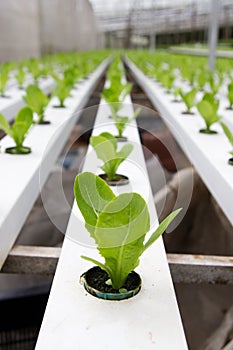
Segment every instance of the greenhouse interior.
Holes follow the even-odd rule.
[[[233,350],[233,200],[233,83],[233,0],[48,0],[0,0],[0,283],[0,350],[74,350],[78,349],[141,350]]]

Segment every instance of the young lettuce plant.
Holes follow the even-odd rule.
[[[226,136],[228,139],[232,147],[232,151],[229,151],[229,152],[232,156],[228,161],[229,164],[232,165],[233,165],[233,135],[229,128],[228,127],[225,123],[222,122],[220,123]]]
[[[185,114],[192,114],[191,109],[195,104],[195,100],[197,92],[197,90],[198,89],[194,88],[189,91],[190,92],[185,93],[182,91],[180,91],[180,95],[182,99],[185,104],[187,109],[182,113]]]
[[[131,92],[132,88],[132,84],[130,83],[122,84],[121,81],[121,77],[120,79],[118,75],[116,77],[114,74],[114,78],[112,78],[110,87],[104,89],[102,93],[102,98],[108,103],[112,113],[112,118],[116,117],[118,111],[122,108],[125,97]]]
[[[171,93],[170,92],[173,86],[175,79],[175,77],[172,71],[166,70],[164,70],[162,75],[161,76],[160,81],[163,86],[167,89],[167,93]]]
[[[138,107],[134,113],[133,117],[121,116],[113,115],[113,118],[115,123],[116,129],[117,127],[118,135],[116,137],[120,140],[125,140],[127,139],[123,137],[123,133],[125,129],[127,124],[131,122],[132,120],[136,119],[139,114],[141,109],[139,108]]]
[[[196,106],[201,116],[204,120],[206,125],[206,129],[200,129],[201,134],[202,133],[211,134],[215,134],[218,132],[210,129],[211,125],[219,121],[221,118],[217,113],[219,106],[219,101],[215,99],[214,94],[210,93],[205,93],[202,99]]]
[[[23,85],[26,77],[26,73],[23,67],[21,66],[20,66],[17,71],[15,75],[15,78],[18,84],[19,88],[19,89],[23,89]]]
[[[201,70],[198,74],[196,80],[199,90],[203,91],[207,80],[206,79],[206,74],[204,70]]]
[[[220,87],[221,87],[222,82],[222,78],[219,74],[217,77],[217,78],[212,74],[210,74],[209,79],[209,85],[211,90],[214,95],[216,95],[218,92]]]
[[[112,287],[117,291],[121,289],[125,282],[127,277],[139,264],[140,257],[163,233],[181,209],[176,210],[166,217],[156,230],[150,236],[145,242],[146,235],[150,229],[150,218],[148,208],[144,199],[138,193],[126,193],[116,196],[102,179],[92,173],[87,172],[77,175],[74,184],[74,192],[77,204],[85,220],[85,226],[96,243],[98,251],[104,259],[104,263],[98,261],[90,257],[82,256],[85,260],[92,262],[108,273]]]
[[[48,124],[51,122],[47,121],[44,121],[44,117],[45,117],[44,113],[47,106],[50,100],[44,93],[37,85],[29,85],[26,89],[26,94],[24,97],[24,99],[27,104],[38,116],[37,124]]]
[[[39,60],[35,58],[33,58],[28,61],[28,68],[32,75],[34,79],[35,84],[39,83],[38,82],[39,77],[42,75],[42,70],[39,63]]]
[[[16,145],[15,147],[11,147],[6,149],[6,153],[15,154],[27,154],[31,152],[31,148],[23,146],[23,143],[25,139],[27,133],[33,121],[33,113],[30,107],[23,107],[18,113],[16,117],[13,125],[11,127],[10,125],[5,117],[1,114],[0,115],[0,129],[1,129],[13,139]]]
[[[173,94],[174,98],[173,102],[180,102],[180,99],[178,98],[180,95],[181,91],[182,91],[180,87],[176,87],[173,91]]]
[[[228,105],[227,109],[232,110],[233,108],[233,82],[231,82],[230,84],[229,82],[228,89],[227,97],[229,102],[229,107]]]
[[[53,92],[53,96],[58,98],[59,102],[59,105],[53,107],[60,108],[65,108],[64,102],[66,98],[70,96],[70,92],[72,88],[65,78],[60,79],[60,78],[57,77],[56,82],[57,80],[57,84]]]
[[[91,136],[90,143],[94,149],[99,159],[101,159],[104,163],[100,168],[105,172],[106,176],[106,181],[111,183],[113,181],[121,181],[125,176],[116,173],[119,166],[129,155],[132,151],[133,147],[131,144],[124,145],[118,153],[117,150],[117,141],[115,137],[111,134],[107,132],[104,132],[97,136]]]
[[[9,67],[7,63],[6,64],[2,64],[0,67],[0,96],[3,97],[9,97],[5,95],[6,86],[9,78]]]

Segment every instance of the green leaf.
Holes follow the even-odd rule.
[[[93,233],[99,214],[103,209],[106,204],[112,199],[116,197],[110,188],[105,182],[105,181],[91,173],[86,172],[81,174],[77,175],[74,183],[74,193],[76,200],[78,206],[84,218],[86,223],[86,227],[90,233],[93,238]]]
[[[123,88],[121,92],[121,101],[125,101],[123,100],[127,97],[126,96],[130,94],[133,86],[132,83],[125,83],[127,84],[123,85]]]
[[[17,147],[21,147],[23,144],[24,138],[25,140],[26,133],[28,129],[26,124],[22,122],[17,122],[15,123],[14,123],[11,130],[12,130],[12,136],[15,142]]]
[[[231,82],[228,86],[228,92],[227,97],[229,101],[230,105],[231,108],[233,104],[233,82]]]
[[[193,89],[186,93],[185,93],[181,91],[180,94],[181,97],[183,101],[186,105],[188,111],[190,111],[191,107],[193,107],[195,104],[195,99],[197,91],[196,87],[195,89],[194,87]]]
[[[231,145],[233,146],[233,135],[228,127],[225,123],[222,122],[220,123],[226,136],[228,139]],[[228,152],[231,154],[233,154],[233,151]]]
[[[118,137],[122,137],[122,136],[127,124],[130,120],[130,118],[125,116],[120,116],[122,117],[115,116],[114,121],[115,119],[115,125],[118,131]]]
[[[11,129],[12,133],[12,136],[17,146],[19,147],[23,145],[23,142],[26,136],[26,134],[32,124],[33,120],[33,113],[30,107],[23,107],[18,113],[15,119],[15,121]]]
[[[214,94],[209,92],[206,92],[203,97],[202,100],[207,101],[211,104],[215,112],[215,114],[216,114],[219,107],[219,101],[217,100],[216,99]]]
[[[117,141],[115,137],[111,134],[107,132],[104,132],[99,135],[100,136],[101,136],[105,138],[106,139],[111,141],[115,150],[117,149]]]
[[[1,129],[7,134],[10,136],[11,136],[11,129],[9,124],[6,118],[1,114],[0,115],[0,129]]]
[[[128,156],[132,152],[133,146],[129,144],[123,147],[120,152],[117,152],[117,142],[115,137],[109,133],[103,133],[98,136],[92,136],[90,139],[90,143],[95,150],[98,158],[104,162],[102,168],[107,175],[109,180],[113,180],[115,178],[116,172],[119,166]]]
[[[6,86],[8,81],[9,75],[9,70],[7,66],[3,65],[0,68],[0,93],[3,94],[4,94]]]
[[[198,85],[200,89],[204,89],[203,88],[206,83],[206,76],[204,72],[205,71],[202,71],[198,74],[197,79]]]
[[[16,72],[15,77],[19,85],[19,87],[22,87],[25,80],[26,74],[23,68],[24,67],[19,67],[18,71]]]
[[[53,92],[53,96],[55,96],[59,99],[60,105],[60,106],[64,106],[64,102],[66,98],[70,96],[71,86],[68,84],[67,83],[65,79],[61,80],[59,79],[57,82],[57,84]]]
[[[25,124],[26,131],[26,133],[32,124],[33,120],[33,112],[31,108],[29,107],[23,107],[18,113],[15,119],[15,123],[17,123],[21,122]]]
[[[131,144],[127,144],[126,146],[125,144],[119,152],[117,152],[117,156],[119,159],[123,159],[120,161],[123,162],[129,155],[132,151],[133,149],[133,145]]]
[[[104,163],[114,158],[115,158],[116,153],[117,141],[112,139],[106,138],[101,134],[98,136],[91,136],[90,141],[91,146],[94,148],[98,158],[102,160]]]
[[[144,247],[144,251],[152,245],[165,231],[169,225],[179,213],[182,209],[183,208],[181,208],[174,211],[162,221],[162,222],[158,227],[155,232],[154,232],[146,243],[145,243]]]
[[[29,85],[26,89],[26,94],[24,97],[24,99],[27,104],[39,117],[39,121],[42,121],[44,117],[44,110],[48,104],[49,103],[49,99],[38,86],[34,85]]]
[[[216,113],[216,107],[206,100],[202,100],[197,104],[197,108],[200,114],[204,120],[206,124],[207,129],[209,129],[211,125],[220,120],[220,118]]]
[[[18,113],[15,119],[14,123],[11,128],[8,122],[4,117],[3,115],[0,115],[0,128],[6,132],[9,136],[13,138],[15,142],[17,147],[23,146],[22,145],[24,140],[27,132],[31,125],[33,120],[33,114],[32,110],[28,107],[23,107]]]
[[[81,256],[81,258],[88,261],[93,263],[98,266],[103,270],[104,270],[109,274],[111,273],[111,269],[110,271],[107,266],[106,266],[102,263],[98,261],[95,259],[85,256]]]
[[[133,193],[124,193],[115,198],[106,205],[100,214],[96,225],[95,236],[100,254],[105,258],[105,264],[111,272],[110,277],[114,288],[119,289],[124,283],[129,273],[138,265],[140,256],[143,249],[143,242],[146,234],[149,229],[149,213],[145,201],[139,194]]]

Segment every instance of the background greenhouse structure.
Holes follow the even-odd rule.
[[[0,0],[0,312],[0,349],[23,350],[73,349],[174,350],[233,350],[233,63],[233,0],[65,0]],[[88,273],[95,270],[104,274],[104,281],[95,276],[95,289],[88,286]],[[141,282],[136,287],[129,282],[136,271]]]

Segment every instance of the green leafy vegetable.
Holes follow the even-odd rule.
[[[168,70],[163,70],[163,74],[161,74],[160,79],[160,81],[162,84],[167,90],[169,92],[172,88],[175,78],[174,73]]]
[[[40,66],[39,61],[39,60],[35,58],[31,58],[28,63],[28,68],[32,75],[36,84],[37,84],[39,78],[43,73],[43,72]]]
[[[198,73],[197,77],[197,81],[198,87],[200,90],[203,90],[207,80],[206,78],[206,74],[204,70],[202,70]]]
[[[44,115],[45,109],[47,106],[50,100],[38,86],[34,85],[29,85],[26,89],[26,94],[24,97],[24,99],[27,104],[38,116],[38,123],[42,123],[44,119]]]
[[[107,76],[108,79],[110,84],[109,87],[105,87],[102,93],[102,98],[108,103],[112,113],[113,118],[117,116],[118,111],[122,108],[125,97],[131,92],[132,88],[132,84],[123,82],[123,78],[124,72],[123,67],[121,63],[118,58],[116,58],[111,65],[108,71]]]
[[[144,243],[146,235],[150,229],[150,218],[146,202],[138,193],[126,193],[115,196],[107,184],[103,180],[91,173],[78,174],[75,180],[74,187],[74,193],[79,208],[86,222],[86,227],[95,241],[99,251],[106,262],[102,263],[89,257],[83,256],[81,257],[97,265],[106,271],[111,279],[113,288],[119,290],[123,285],[129,273],[138,266],[140,257],[145,250],[153,244],[166,229],[181,209],[179,209],[170,214],[159,226],[156,231],[151,234],[149,239]]]
[[[139,108],[138,107],[134,113],[133,117],[121,116],[113,115],[113,118],[115,122],[115,125],[117,129],[118,133],[117,137],[120,138],[122,138],[124,130],[125,130],[127,124],[129,124],[132,120],[136,119],[139,114],[141,109]]]
[[[18,113],[15,119],[14,123],[11,127],[6,118],[1,114],[0,115],[0,129],[1,129],[13,139],[16,145],[16,150],[21,154],[20,150],[24,148],[23,143],[25,139],[27,133],[33,121],[33,113],[30,107],[23,107]]]
[[[2,64],[0,67],[0,95],[3,97],[5,97],[5,91],[6,87],[9,77],[9,66],[6,64]]]
[[[184,113],[190,114],[191,112],[191,108],[195,105],[195,101],[197,90],[198,89],[194,88],[193,89],[186,93],[185,93],[182,91],[180,91],[180,95],[182,99],[185,104],[187,109]]]
[[[211,134],[215,133],[217,132],[210,129],[211,125],[219,121],[221,118],[217,113],[219,105],[219,101],[218,101],[214,98],[214,94],[208,93],[206,93],[203,97],[203,99],[197,104],[197,108],[200,114],[204,120],[206,125],[206,129],[201,129],[200,132]]]
[[[23,87],[23,84],[25,80],[26,74],[25,70],[24,69],[21,65],[18,69],[18,70],[15,75],[15,77],[18,83],[20,89],[24,88]]]
[[[107,174],[108,180],[114,180],[116,177],[116,173],[119,166],[128,156],[131,152],[134,147],[130,144],[124,145],[121,150],[117,153],[117,141],[115,137],[109,133],[105,132],[100,134],[99,136],[92,136],[90,139],[90,143],[95,150],[97,155],[105,164],[101,167],[106,174]]]
[[[176,87],[178,88],[175,88],[173,92],[174,98],[174,102],[178,102],[179,101],[178,97],[180,96],[181,91],[182,91],[180,87]]]
[[[108,104],[109,104],[113,117],[116,116],[117,112],[122,108],[124,99],[130,92],[132,88],[132,84],[128,83],[124,84],[121,83],[121,80],[113,80],[115,81],[111,81],[111,83],[110,87],[104,89],[102,93],[102,99],[103,97]]]
[[[216,78],[212,73],[209,78],[209,85],[211,90],[214,95],[216,95],[222,83],[222,79],[220,75],[219,74]]]
[[[231,82],[228,86],[228,91],[227,96],[229,103],[229,107],[227,108],[232,109],[233,107],[233,82]]]
[[[233,135],[228,127],[225,123],[222,122],[220,123],[222,127],[225,134],[233,148]],[[228,152],[232,155],[233,155],[233,149],[232,151]]]
[[[70,84],[65,78],[61,79],[58,78],[57,80],[57,84],[53,92],[53,96],[56,96],[59,100],[60,105],[58,107],[64,108],[65,107],[64,102],[66,98],[70,96],[70,92],[72,88]]]

